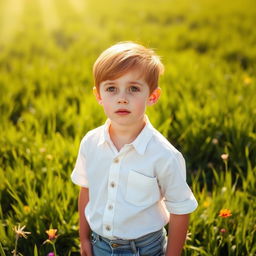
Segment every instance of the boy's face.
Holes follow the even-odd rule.
[[[103,105],[105,113],[110,120],[115,123],[119,125],[125,125],[127,126],[135,124],[139,122],[144,122],[144,116],[147,105],[151,105],[155,103],[158,99],[160,95],[160,89],[158,88],[150,95],[150,90],[148,85],[142,77],[141,79],[140,72],[135,70],[131,70],[126,73],[120,77],[112,80],[108,80],[101,82],[99,88],[99,93],[94,87],[94,93],[96,97],[99,104]]]

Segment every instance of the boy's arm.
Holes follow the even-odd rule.
[[[90,240],[90,228],[88,223],[85,217],[84,211],[86,206],[89,201],[89,191],[87,188],[83,187],[81,187],[79,195],[78,203],[79,219],[79,233],[81,245],[81,256],[92,256],[92,252]]]
[[[170,218],[168,232],[168,242],[167,247],[166,256],[177,256],[181,255],[182,249],[184,245],[187,233],[189,221],[189,214],[179,215],[174,214],[170,214]]]

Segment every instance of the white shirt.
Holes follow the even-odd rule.
[[[169,213],[178,214],[186,214],[195,210],[197,206],[197,202],[194,196],[186,182],[186,171],[184,158],[181,153],[170,144],[168,140],[155,129],[148,120],[144,128],[132,143],[124,145],[122,149],[118,152],[110,138],[108,131],[110,123],[108,119],[105,124],[87,133],[81,142],[78,156],[75,167],[72,173],[71,178],[74,183],[80,186],[89,188],[89,196],[90,200],[85,209],[85,215],[92,230],[102,236],[112,239],[118,238],[123,239],[134,239],[155,231],[159,230],[169,222]]]

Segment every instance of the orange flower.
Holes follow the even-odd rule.
[[[219,215],[220,217],[225,218],[232,216],[231,211],[228,209],[221,209]]]
[[[51,241],[57,238],[56,232],[57,234],[57,229],[50,229],[45,232],[48,234],[48,239]]]

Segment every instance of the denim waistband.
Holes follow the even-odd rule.
[[[92,235],[95,239],[102,240],[109,244],[112,248],[116,248],[121,246],[125,246],[138,247],[143,247],[158,239],[163,235],[165,236],[166,234],[166,232],[164,228],[161,229],[161,230],[145,235],[136,239],[126,240],[120,239],[116,239],[112,240],[101,236],[94,232],[92,232]]]

